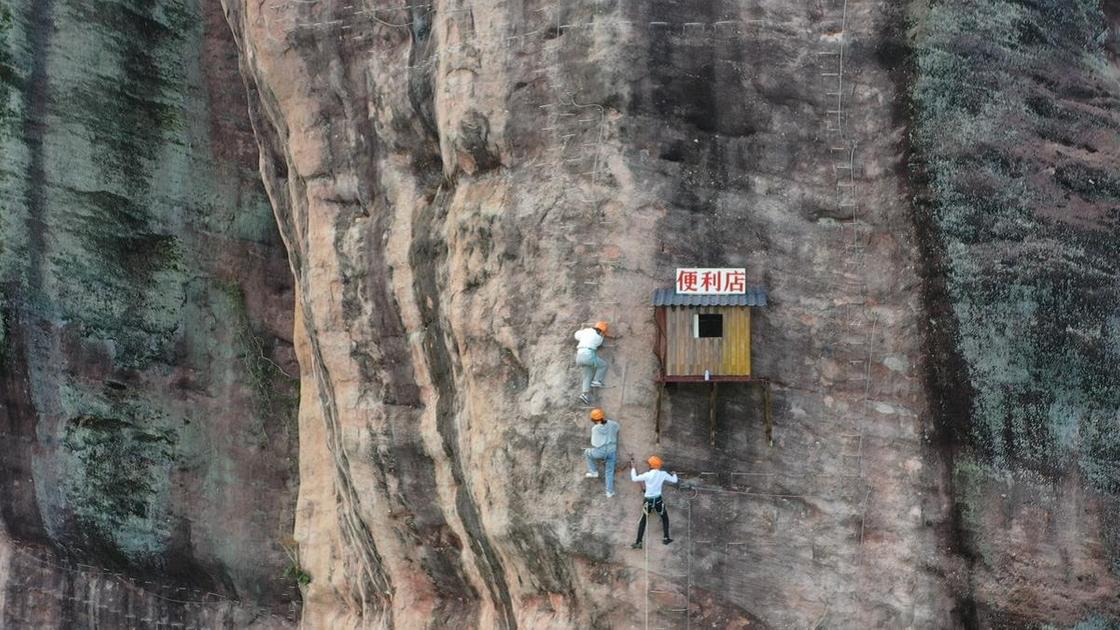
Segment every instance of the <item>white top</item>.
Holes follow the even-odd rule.
[[[661,496],[661,491],[662,487],[665,482],[676,484],[678,480],[677,476],[658,469],[652,469],[640,475],[637,474],[635,469],[631,467],[631,477],[632,481],[645,483],[645,491],[644,496],[647,498],[655,498]]]
[[[603,336],[595,328],[585,328],[576,332],[574,336],[578,343],[577,349],[597,349],[603,344]]]

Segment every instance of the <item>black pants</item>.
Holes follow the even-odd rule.
[[[646,527],[647,515],[653,512],[660,514],[664,533],[664,539],[670,538],[669,519],[667,510],[661,496],[653,498],[645,498],[643,504],[642,515],[639,523],[637,535],[637,543],[642,543]]]

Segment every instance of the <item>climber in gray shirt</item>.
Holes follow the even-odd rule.
[[[591,447],[584,450],[588,471],[584,477],[591,478],[598,478],[597,460],[605,460],[605,475],[606,497],[614,497],[614,479],[617,456],[618,439],[620,426],[616,421],[606,418],[603,410],[598,408],[591,411],[590,418],[593,423],[591,434]]]

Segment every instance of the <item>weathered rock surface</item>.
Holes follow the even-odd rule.
[[[915,11],[914,171],[927,260],[939,281],[931,283],[932,392],[938,401],[942,441],[949,449],[956,541],[970,566],[967,594],[975,604],[973,624],[1017,628],[1033,623],[1109,625],[1120,619],[1120,380],[1114,367],[1120,354],[1118,271],[1120,257],[1118,153],[1120,149],[1120,2],[990,1],[977,3],[941,2]]]
[[[0,332],[0,514],[3,526],[0,542],[0,627],[128,627],[290,625],[290,602],[299,598],[294,579],[282,575],[290,562],[281,545],[292,529],[296,481],[296,365],[291,339],[292,286],[285,252],[257,171],[257,157],[232,39],[219,4],[177,0],[27,1],[0,4],[0,300],[4,322]]]
[[[881,29],[897,27],[883,2],[848,7],[780,2],[652,3],[440,3],[410,7],[227,1],[241,49],[264,175],[297,276],[297,348],[302,369],[300,502],[295,532],[311,575],[304,620],[311,627],[679,627],[691,624],[720,627],[950,627],[963,618],[943,563],[951,514],[940,457],[927,446],[929,407],[922,376],[921,282],[903,171],[905,128],[891,107],[903,95],[875,56]],[[746,388],[723,387],[716,447],[709,446],[703,391],[681,386],[669,392],[661,446],[653,445],[654,370],[651,292],[668,282],[676,265],[745,265],[753,282],[769,286],[775,301],[755,318],[755,371],[776,381],[776,444],[765,444],[759,396]],[[601,404],[623,423],[623,449],[641,457],[656,450],[700,487],[669,495],[677,543],[630,551],[641,496],[629,482],[613,501],[581,476],[587,412],[574,404],[571,331],[602,316],[623,336],[606,352],[613,363]],[[844,45],[843,113],[836,115],[836,73]]]
[[[291,491],[299,474],[293,526],[305,579],[303,625],[310,628],[981,627],[1107,627],[1120,621],[1117,509],[1117,256],[1117,2],[1038,0],[789,3],[781,0],[365,3],[293,0],[118,0],[93,11],[78,1],[25,2],[0,14],[2,127],[3,421],[3,626],[285,626],[292,594],[280,541],[292,531]],[[774,444],[764,437],[760,392],[721,385],[714,445],[709,442],[706,388],[670,387],[655,444],[652,292],[683,266],[747,266],[750,282],[770,288],[771,306],[754,314],[754,372],[774,381]],[[598,318],[612,322],[610,385],[598,402],[623,425],[623,453],[659,453],[689,484],[667,493],[676,542],[630,551],[641,496],[620,469],[616,498],[581,476],[587,410],[576,405],[571,332]],[[287,424],[299,370],[298,471],[290,469],[297,427]],[[224,17],[240,52],[241,86]]]

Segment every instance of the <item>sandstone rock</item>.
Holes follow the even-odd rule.
[[[296,273],[298,349],[302,371],[300,505],[296,536],[313,575],[303,620],[311,627],[410,627],[433,622],[454,627],[621,627],[668,626],[763,627],[952,625],[952,592],[926,568],[948,516],[936,454],[925,453],[919,417],[875,416],[867,401],[924,411],[927,404],[921,381],[886,369],[874,358],[888,352],[918,363],[922,344],[915,248],[899,173],[902,157],[890,110],[878,104],[900,96],[873,54],[883,17],[880,4],[850,7],[846,26],[840,7],[763,2],[525,5],[440,3],[409,8],[230,0],[225,5],[240,46],[264,175]],[[652,290],[669,282],[676,265],[747,266],[751,282],[769,285],[775,303],[755,316],[755,369],[777,382],[775,446],[762,437],[760,397],[748,387],[723,387],[716,447],[708,446],[704,391],[675,386],[668,396],[661,446],[653,444]],[[622,336],[605,351],[613,366],[600,402],[623,424],[623,450],[641,457],[656,450],[698,487],[669,495],[677,543],[630,552],[639,494],[626,481],[613,501],[581,476],[586,411],[575,404],[571,331],[600,317]],[[839,128],[823,74],[836,66],[840,42],[857,86],[846,85]],[[924,521],[909,518],[916,494],[924,495]],[[931,463],[907,474],[902,464],[916,457]],[[816,365],[832,364],[824,383]]]
[[[3,625],[269,627],[341,628],[960,627],[1109,626],[1117,617],[1115,300],[1117,3],[1082,0],[895,2],[495,2],[374,3],[289,0],[114,0],[96,9],[56,0],[0,8],[0,184],[3,398],[0,498]],[[753,313],[754,373],[772,380],[775,440],[765,439],[759,390],[723,384],[712,446],[704,387],[670,386],[655,442],[652,290],[668,284],[677,266],[744,266],[772,303]],[[675,542],[629,550],[641,495],[620,467],[616,498],[582,475],[588,411],[576,403],[571,331],[598,318],[611,321],[609,385],[596,399],[622,426],[622,456],[658,453],[685,481],[667,494]],[[288,426],[298,370],[298,506],[291,505],[295,427]],[[299,555],[289,560],[277,545],[293,531]],[[238,83],[223,16],[240,51]],[[302,578],[303,610],[292,600]]]

